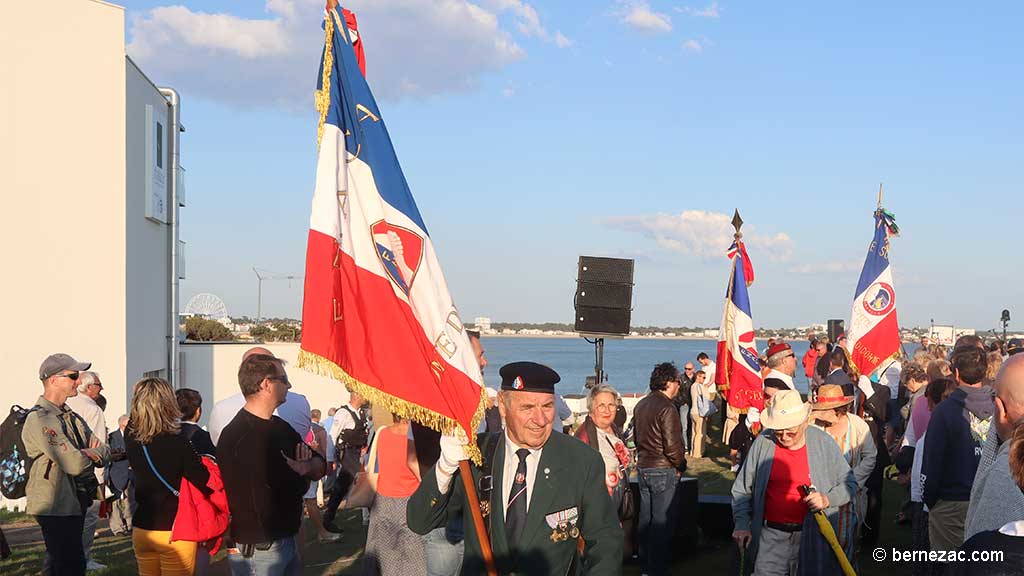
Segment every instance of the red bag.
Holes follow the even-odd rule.
[[[214,541],[209,551],[211,556],[215,555],[220,547],[223,535],[228,528],[230,519],[228,502],[219,467],[213,459],[204,455],[201,460],[211,475],[206,486],[213,493],[208,497],[184,477],[182,477],[177,512],[172,530],[171,542],[179,540],[194,542]]]

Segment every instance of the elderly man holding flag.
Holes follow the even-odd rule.
[[[450,294],[424,222],[403,175],[379,110],[363,74],[362,47],[354,15],[330,3],[324,16],[325,42],[316,95],[319,153],[307,251],[300,366],[339,380],[378,406],[445,433],[440,459],[408,504],[409,527],[423,534],[445,523],[450,514],[463,514],[475,531],[467,532],[463,574],[522,572],[534,574],[564,573],[577,561],[588,574],[618,574],[622,555],[622,532],[604,483],[604,465],[599,455],[572,437],[550,434],[554,417],[554,386],[559,376],[550,368],[527,362],[505,366],[499,407],[508,427],[503,437],[495,441],[493,462],[483,458],[473,438],[488,404],[477,359]],[[468,459],[485,463],[485,471],[471,470]],[[481,511],[476,488],[485,493]],[[490,534],[482,519],[488,511]],[[488,538],[496,542],[493,557]]]

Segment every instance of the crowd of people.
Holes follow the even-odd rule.
[[[733,537],[743,572],[761,575],[840,574],[844,563],[858,567],[861,550],[875,548],[882,525],[882,483],[886,476],[907,488],[896,522],[911,524],[913,550],[925,552],[1000,550],[1003,556],[985,564],[943,563],[938,554],[916,556],[910,566],[914,574],[1016,574],[1024,562],[1024,359],[1024,342],[985,344],[977,337],[962,337],[951,350],[924,341],[911,357],[894,357],[869,376],[854,373],[841,336],[835,343],[815,338],[801,360],[786,342],[770,342],[761,357],[765,408],[736,410],[715,386],[715,363],[704,353],[679,369],[670,361],[652,367],[648,394],[635,405],[629,422],[618,390],[604,382],[591,387],[586,398],[586,416],[574,430],[561,427],[567,412],[554,389],[559,374],[540,364],[519,361],[500,368],[501,390],[493,390],[477,439],[442,435],[393,413],[387,425],[374,426],[367,400],[352,389],[347,403],[321,412],[291,388],[284,362],[262,347],[246,351],[238,368],[239,393],[215,404],[203,429],[203,396],[189,388],[174,390],[161,378],[144,378],[133,386],[130,409],[110,432],[105,426],[100,375],[66,354],[53,354],[39,368],[44,391],[24,422],[22,437],[32,463],[27,486],[27,511],[37,519],[46,545],[45,571],[50,574],[80,574],[103,567],[90,554],[98,516],[108,514],[113,534],[130,535],[139,574],[204,574],[223,540],[232,574],[299,574],[303,518],[319,543],[335,542],[344,537],[335,522],[341,508],[362,508],[367,529],[362,565],[366,574],[484,574],[487,565],[466,485],[475,488],[498,573],[620,574],[623,562],[637,559],[646,575],[670,574],[681,507],[679,485],[690,460],[706,457],[710,446],[729,456],[735,478],[732,488]],[[471,441],[478,442],[484,465],[462,469]],[[793,379],[801,366],[811,386],[805,399]],[[487,365],[478,334],[470,337],[482,369]],[[721,438],[708,433],[715,418],[723,430]]]

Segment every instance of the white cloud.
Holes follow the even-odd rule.
[[[194,11],[182,6],[160,7],[131,15],[129,54],[158,83],[172,85],[184,92],[241,105],[273,105],[302,110],[312,108],[312,95],[323,44],[322,23],[323,0],[266,0],[267,17],[250,19],[229,14]],[[367,75],[377,98],[390,100],[474,89],[484,76],[526,56],[512,34],[550,39],[534,7],[519,0],[484,0],[483,4],[467,0],[349,0],[345,5],[356,13],[367,57]]]
[[[516,92],[514,88],[509,87],[505,87],[501,92],[504,97],[509,98],[510,98],[515,95]]]
[[[559,31],[560,32],[556,32],[554,39],[555,45],[560,48],[567,48],[572,46],[573,42]]]
[[[664,249],[709,260],[723,257],[733,240],[734,229],[731,223],[732,216],[726,214],[696,210],[688,210],[678,214],[661,214],[609,218],[604,221],[606,225],[625,230],[642,232]],[[769,235],[759,234],[754,226],[746,225],[743,236],[749,248],[774,261],[787,261],[792,255],[793,242],[786,233],[780,232]]]
[[[704,48],[700,42],[694,39],[689,39],[683,43],[683,48],[687,51],[694,54],[700,54],[704,52]]]
[[[670,32],[672,29],[671,19],[669,15],[653,11],[647,3],[642,1],[636,1],[627,5],[622,14],[622,22],[637,30],[646,34],[657,34]]]
[[[704,8],[700,9],[689,7],[676,7],[675,11],[698,17],[709,18],[716,19],[720,17],[720,9],[717,1],[715,1]]]
[[[518,20],[517,27],[520,32],[527,36],[533,36],[543,38],[547,38],[548,34],[541,22],[537,11],[530,5],[519,0],[487,0],[484,5],[492,8],[494,12],[501,12],[508,11],[516,15]]]

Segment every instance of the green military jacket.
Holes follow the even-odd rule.
[[[22,431],[22,437],[28,457],[34,459],[30,469],[26,492],[27,501],[26,512],[31,515],[58,516],[75,516],[83,514],[72,477],[84,472],[93,462],[74,445],[74,440],[68,438],[64,430],[73,435],[73,426],[77,428],[87,447],[93,436],[91,431],[82,419],[73,417],[72,410],[65,405],[57,406],[40,395],[36,405],[40,407],[27,416]],[[106,439],[98,439],[102,444],[94,451],[101,456],[101,464],[109,463],[110,449],[105,443]]]
[[[542,451],[532,491],[520,549],[515,553],[510,548],[505,534],[503,496],[501,492],[506,439],[503,433],[494,452],[492,467],[491,513],[485,518],[498,572],[503,575],[519,574],[545,576],[569,574],[577,553],[577,539],[550,525],[561,516],[576,514],[576,529],[585,542],[584,554],[576,563],[578,573],[590,575],[620,575],[623,552],[623,532],[605,483],[605,465],[598,452],[573,437],[553,432]],[[456,470],[446,494],[439,492],[435,466],[425,477],[408,502],[407,513],[408,526],[416,533],[425,534],[446,524],[450,515],[463,514],[465,529],[465,551],[461,574],[475,576],[487,573],[460,473]],[[478,487],[482,472],[473,466],[474,485]]]

